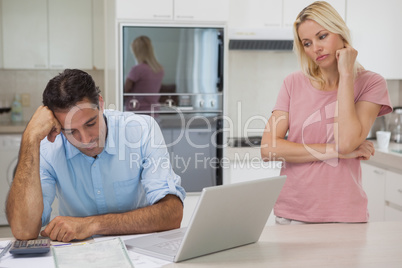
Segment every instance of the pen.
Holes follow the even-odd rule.
[[[73,245],[70,243],[66,243],[62,244],[52,245],[56,247],[56,246],[60,246]]]
[[[86,242],[82,242],[80,243],[67,243],[52,245],[53,246],[61,246],[74,245],[74,246],[78,245],[82,245],[87,244]]]
[[[10,248],[12,244],[11,240],[5,248],[4,247],[0,254],[0,260],[1,262],[1,258],[7,253]]]

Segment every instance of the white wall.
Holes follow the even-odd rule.
[[[228,136],[235,137],[257,135],[261,135],[268,119],[276,102],[277,96],[283,81],[286,76],[292,72],[300,69],[295,55],[292,51],[284,52],[261,51],[231,50],[229,53],[229,68],[228,99],[228,116],[233,123],[232,126],[233,132]],[[256,129],[250,133],[243,133],[248,129]]]

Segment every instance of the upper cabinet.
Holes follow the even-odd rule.
[[[303,9],[314,1],[310,0],[282,0],[283,2],[283,26],[286,27],[292,27],[294,22],[295,21],[297,16]],[[344,20],[345,18],[345,14],[346,14],[345,10],[346,6],[346,0],[326,0],[326,2],[330,3],[337,11]]]
[[[347,16],[346,21],[351,31],[352,37],[353,45],[358,51],[358,61],[367,69],[378,73],[387,79],[402,79],[402,69],[400,66],[402,59],[402,51],[401,47],[402,41],[402,36],[399,29],[402,24],[402,18],[401,14],[402,6],[402,2],[398,0],[390,0],[383,4],[375,0],[355,0],[351,1],[347,1]]]
[[[119,19],[127,19],[152,20],[156,19],[163,20],[169,20],[173,19],[173,0],[149,0],[145,1],[137,0],[116,0],[116,17]]]
[[[206,0],[202,1],[196,0],[150,0],[146,1],[132,0],[116,0],[116,18],[122,20],[146,20],[169,21],[175,20],[176,21],[190,21],[188,22],[197,21],[228,21],[229,0]]]
[[[229,0],[205,0],[201,1],[197,0],[174,0],[174,20],[183,20],[206,21],[227,21],[229,17]]]
[[[34,0],[2,0],[2,17],[3,63],[3,68],[16,69],[54,69],[75,68],[84,69],[103,68],[104,51],[96,53],[100,60],[94,61],[94,48],[100,46],[100,49],[104,49],[102,45],[104,41],[103,29],[98,26],[94,26],[95,11],[103,12],[103,1],[97,0]],[[96,37],[102,40],[94,45],[92,39]],[[98,20],[104,21],[96,13]]]
[[[305,7],[313,2],[312,0],[230,0],[230,7],[229,28],[248,28],[252,29],[265,28],[276,28],[280,27],[285,28],[291,28],[299,12]],[[334,7],[343,18],[345,18],[345,13],[346,0],[329,0],[328,2]]]
[[[3,68],[20,69],[48,68],[48,39],[47,16],[47,0],[38,0],[34,1],[24,0],[2,0],[2,21],[3,27],[2,31],[3,47]]]
[[[92,69],[92,0],[53,0],[48,1],[49,39],[49,67],[52,69],[77,68],[86,69]]]

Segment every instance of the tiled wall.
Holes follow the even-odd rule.
[[[30,94],[30,107],[23,107],[23,112],[24,120],[28,121],[37,108],[42,104],[42,93],[48,82],[52,78],[63,70],[8,70],[0,69],[0,100],[2,101],[3,105],[6,100],[11,103],[16,93],[21,94],[27,93]],[[95,71],[91,70],[87,71],[94,79],[97,86],[103,91],[104,89],[104,71]]]
[[[231,137],[250,136],[254,134],[261,135],[267,121],[276,102],[277,96],[284,78],[292,72],[301,69],[293,52],[248,51],[243,50],[237,51],[234,50],[229,52],[229,77],[228,116],[231,123],[229,126],[232,132],[229,136]],[[402,80],[387,80],[391,101],[393,106],[402,105]],[[249,129],[249,133],[244,132]]]
[[[228,104],[228,112],[227,116],[232,137],[257,134],[261,134],[267,120],[276,101],[277,95],[284,78],[290,73],[300,69],[295,56],[292,52],[248,51],[230,51],[229,58]],[[15,93],[21,94],[26,93],[30,93],[30,106],[23,108],[24,116],[24,120],[28,121],[37,108],[42,102],[42,93],[48,81],[62,70],[8,70],[0,69],[0,101],[6,100],[11,104]],[[392,103],[395,106],[402,105],[402,80],[387,80]],[[92,76],[104,95],[104,71],[99,71],[89,70],[88,72]],[[245,129],[252,130],[250,133],[244,133]]]

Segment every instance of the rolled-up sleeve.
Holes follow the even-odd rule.
[[[142,167],[141,182],[145,190],[148,202],[153,204],[165,197],[166,195],[170,194],[178,196],[183,203],[186,194],[184,189],[181,185],[181,178],[173,171],[168,152],[162,133],[158,124],[152,117],[147,117],[148,128],[148,133],[144,133],[142,141]]]

